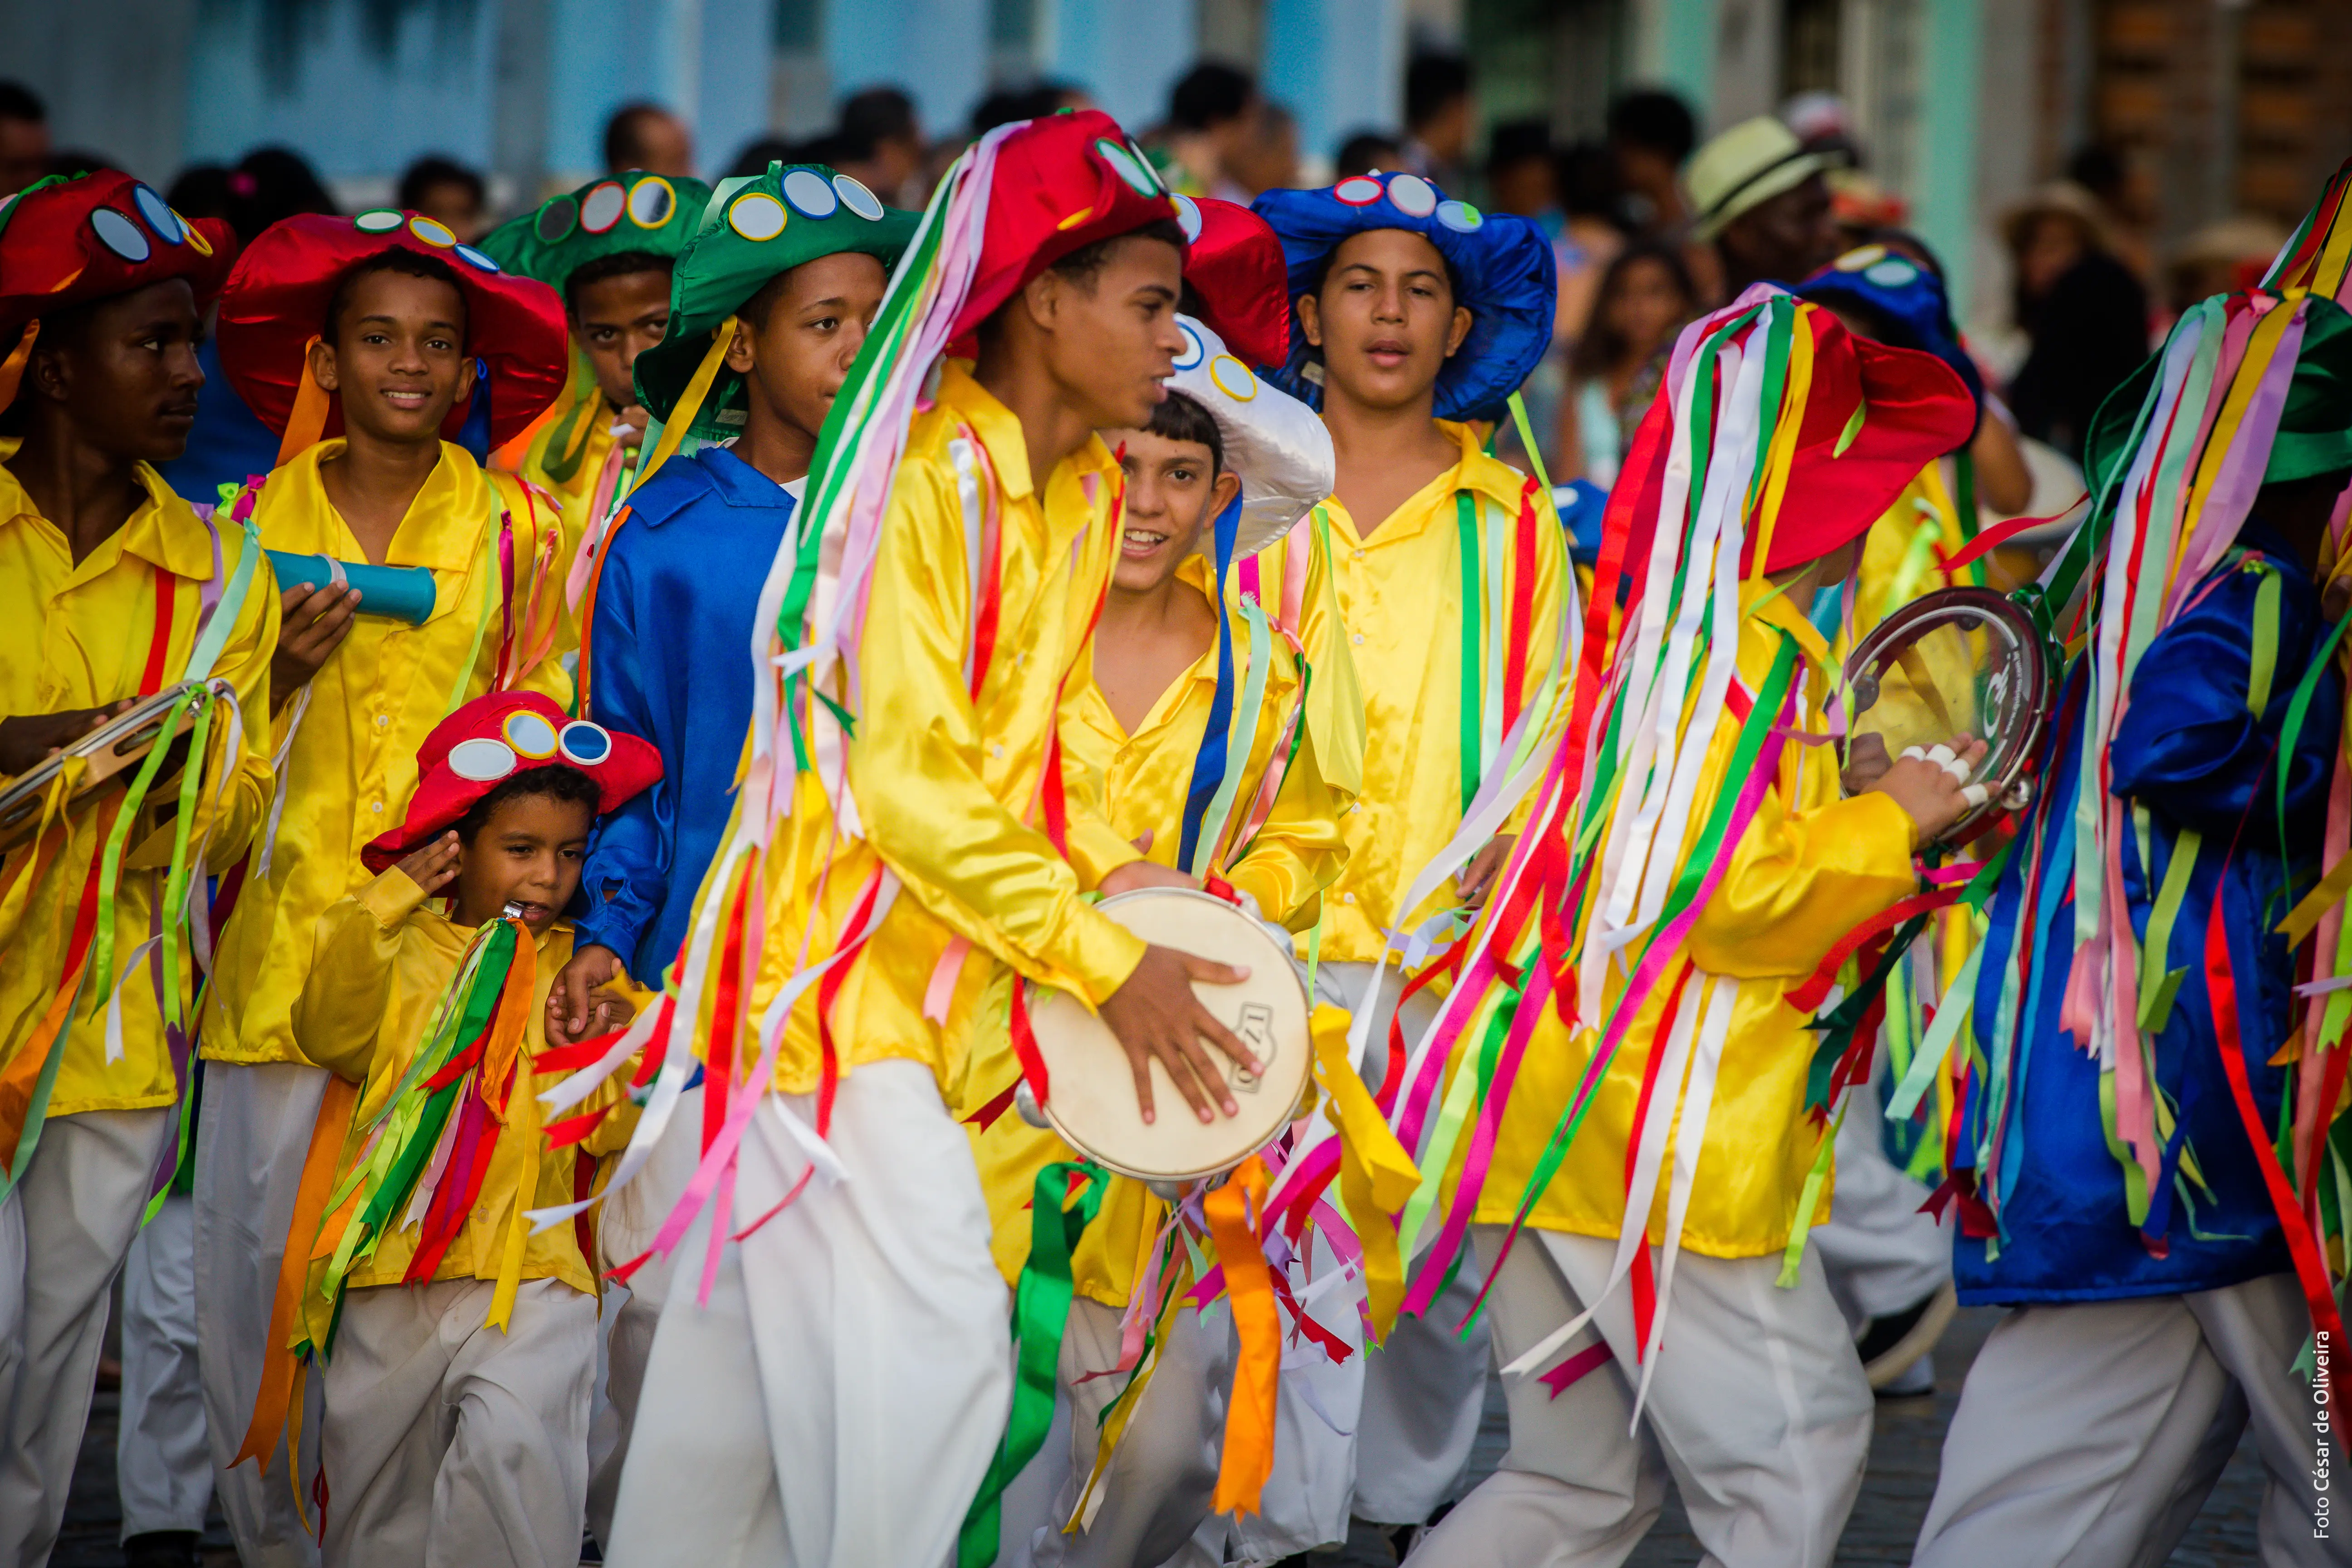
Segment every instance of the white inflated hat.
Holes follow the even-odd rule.
[[[1335,458],[1328,432],[1312,409],[1258,375],[1230,352],[1217,333],[1191,316],[1177,318],[1188,342],[1166,386],[1200,403],[1216,423],[1223,447],[1223,465],[1241,480],[1242,506],[1236,531],[1235,560],[1250,556],[1280,540],[1303,515],[1330,496],[1335,481]],[[1202,551],[1213,553],[1214,541],[1204,534]]]

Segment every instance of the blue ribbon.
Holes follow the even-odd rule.
[[[1213,704],[1187,792],[1183,814],[1181,843],[1177,866],[1192,866],[1202,824],[1225,775],[1234,689],[1232,626],[1224,611],[1223,595],[1233,565],[1242,500],[1239,490],[1213,522],[1216,559],[1214,599],[1219,621],[1217,680]]]

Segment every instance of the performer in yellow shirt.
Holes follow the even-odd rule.
[[[1440,1566],[1615,1559],[1649,1528],[1673,1467],[1704,1551],[1719,1561],[1827,1564],[1860,1485],[1873,1417],[1870,1390],[1819,1263],[1789,1245],[1826,1207],[1829,1159],[1821,1100],[1808,984],[1847,933],[1919,889],[1913,854],[1986,796],[1965,774],[1984,750],[1898,759],[1868,792],[1842,799],[1834,755],[1815,748],[1834,673],[1827,644],[1804,614],[1816,590],[1852,574],[1864,532],[1925,461],[1964,442],[1975,417],[1964,385],[1932,356],[1853,338],[1828,311],[1772,290],[1686,328],[1614,496],[1571,718],[1529,831],[1475,933],[1484,955],[1448,1001],[1430,1054],[1411,1063],[1411,1105],[1460,1100],[1460,1116],[1405,1116],[1399,1136],[1451,1175],[1424,1270],[1443,1270],[1473,1221],[1511,1413],[1513,1447],[1501,1469],[1436,1525],[1415,1559]],[[1601,658],[1602,615],[1630,575],[1621,635]],[[1495,1040],[1491,1075],[1476,1047]]]
[[[224,223],[184,220],[152,190],[119,173],[41,181],[0,209],[0,787],[26,776],[137,700],[192,681],[214,683],[175,708],[147,763],[86,795],[75,787],[89,763],[75,759],[0,836],[0,1562],[45,1563],[60,1527],[104,1337],[107,1293],[152,1198],[165,1190],[177,1168],[190,1065],[187,1034],[206,877],[241,856],[269,799],[267,673],[278,626],[271,570],[248,528],[191,510],[155,471],[184,447],[204,376],[195,357],[203,310],[226,279],[236,240]]]
[[[801,520],[772,571],[745,673],[759,683],[745,782],[652,1035],[664,1058],[618,1184],[642,1164],[699,1058],[704,1080],[701,1170],[656,1245],[683,1249],[652,1352],[608,1555],[635,1564],[764,1562],[929,1563],[946,1560],[1003,1431],[1011,1384],[1005,1287],[989,1254],[990,1221],[968,1142],[947,1109],[984,1029],[1003,1027],[1016,974],[1071,990],[1098,1010],[1136,1057],[1156,1056],[1204,1118],[1231,1100],[1205,1052],[1254,1060],[1192,994],[1192,980],[1231,981],[1227,968],[1144,943],[1081,900],[1080,892],[1190,879],[1147,863],[1102,819],[1087,771],[1065,766],[1057,734],[1064,710],[1090,679],[1093,625],[1115,552],[1118,469],[1093,431],[1145,421],[1184,341],[1174,321],[1184,237],[1150,167],[1108,115],[1081,110],[994,129],[966,153],[933,198],[925,247],[904,262],[817,453]],[[719,217],[747,235],[783,233],[784,205],[828,198],[803,182],[734,196]],[[971,333],[977,363],[937,359]],[[705,384],[733,333],[714,336]]]
[[[598,179],[510,220],[482,238],[480,248],[508,271],[549,284],[562,295],[573,351],[565,391],[526,431],[520,452],[512,443],[493,459],[557,497],[567,542],[576,549],[593,522],[601,522],[644,438],[647,417],[632,384],[636,356],[663,341],[671,317],[672,268],[680,251],[695,234],[711,192],[699,180],[631,171]],[[585,574],[577,574],[573,597],[585,586]]]
[[[1260,918],[1303,931],[1314,926],[1346,852],[1337,820],[1360,766],[1360,722],[1306,704],[1327,683],[1360,712],[1342,644],[1331,665],[1311,668],[1293,638],[1307,599],[1337,619],[1324,546],[1308,525],[1294,559],[1283,541],[1331,486],[1330,440],[1310,410],[1257,379],[1207,326],[1190,319],[1169,395],[1141,428],[1102,433],[1118,456],[1125,482],[1120,547],[1097,635],[1095,678],[1062,729],[1072,762],[1101,775],[1109,825],[1159,863],[1213,881]],[[1113,1175],[1068,1262],[1075,1288],[1053,1397],[1071,1411],[1066,1450],[1040,1452],[1034,1479],[1006,1491],[999,1563],[1157,1563],[1172,1557],[1211,1512],[1233,1348],[1232,1319],[1222,1305],[1160,1315],[1166,1294],[1190,1289],[1190,1270],[1165,1270],[1142,1316],[1166,1326],[1144,1391],[1100,1477],[1094,1477],[1103,1414],[1125,1385],[1122,1320],[1130,1307],[1141,1259],[1160,1243],[1170,1205],[1140,1183]],[[1082,1158],[1053,1133],[1003,1111],[1000,1101],[974,1116],[974,1147],[993,1220],[997,1262],[1015,1286],[1027,1262],[1037,1177],[1049,1164]],[[1008,1039],[974,1058],[966,1097],[991,1100],[1022,1072]],[[1102,1495],[1076,1532],[1065,1534],[1090,1485]]]
[[[1438,990],[1423,990],[1402,1007],[1402,1037],[1391,1034],[1404,976],[1446,946],[1483,893],[1517,819],[1515,799],[1555,704],[1575,590],[1564,537],[1546,486],[1487,455],[1476,421],[1491,419],[1546,353],[1556,293],[1552,248],[1532,223],[1454,202],[1419,174],[1354,175],[1324,191],[1268,191],[1255,205],[1284,240],[1295,319],[1287,359],[1274,379],[1320,409],[1338,453],[1335,495],[1318,518],[1332,531],[1339,603],[1366,702],[1363,788],[1342,819],[1350,855],[1328,910],[1321,953],[1323,994],[1355,1009],[1360,1068],[1389,1102],[1391,1050],[1425,1028]],[[1347,1538],[1349,1512],[1388,1527],[1420,1525],[1437,1508],[1467,1459],[1479,1418],[1487,1362],[1482,1335],[1456,1334],[1477,1281],[1469,1276],[1445,1302],[1400,1319],[1383,1347],[1335,1367],[1305,1371],[1349,1438],[1311,1415],[1292,1435],[1332,1455],[1297,1472],[1304,1488],[1268,1508],[1293,1552]]]
[[[651,745],[575,719],[541,694],[513,691],[475,699],[433,729],[416,760],[420,782],[403,823],[367,845],[362,858],[377,878],[326,911],[294,1021],[313,1058],[358,1089],[358,1112],[341,1145],[324,1223],[316,1226],[297,1340],[323,1362],[326,1559],[344,1563],[577,1563],[586,1504],[588,1431],[600,1294],[583,1225],[530,1229],[530,1210],[568,1202],[593,1179],[596,1156],[624,1144],[636,1113],[617,1079],[561,1123],[546,1124],[538,1098],[562,1069],[544,1051],[551,981],[567,957],[590,826],[658,778],[661,762]],[[608,987],[596,994],[599,1027],[625,1026],[641,997]]]
[[[274,1450],[292,1380],[284,1331],[300,1279],[282,1254],[314,1135],[332,1148],[352,1105],[304,1048],[293,1013],[314,963],[317,921],[329,907],[364,883],[358,848],[400,817],[415,787],[417,746],[447,712],[483,691],[520,688],[567,700],[562,538],[551,500],[509,476],[487,472],[450,440],[474,398],[488,397],[494,442],[525,425],[561,387],[566,351],[560,304],[544,284],[508,276],[430,219],[381,210],[349,218],[308,215],[271,227],[247,248],[223,300],[217,330],[222,363],[248,405],[284,437],[279,468],[228,504],[252,518],[285,570],[317,585],[287,590],[285,642],[272,661],[269,712],[280,774],[249,858],[223,885],[236,903],[217,942],[201,1039],[207,1074],[194,1192],[201,1363],[224,1512],[251,1562],[313,1562],[316,1552]]]

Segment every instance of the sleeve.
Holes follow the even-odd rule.
[[[258,561],[227,639],[213,667],[213,677],[227,680],[235,690],[239,732],[236,756],[229,755],[226,709],[215,710],[198,815],[191,826],[191,847],[212,835],[205,863],[214,873],[223,873],[244,858],[275,791],[272,758],[274,728],[269,707],[269,663],[279,637],[279,595],[267,554]],[[159,826],[126,852],[125,868],[163,868],[171,862],[174,835],[173,816],[164,814]],[[233,573],[241,556],[229,556],[226,547],[232,538],[246,549],[244,534],[224,528],[224,570]],[[225,789],[216,794],[211,786],[222,769],[229,770]]]
[[[577,946],[603,945],[634,966],[639,942],[664,902],[673,859],[678,770],[675,748],[663,743],[672,719],[643,684],[630,574],[625,555],[616,551],[607,555],[600,576],[593,613],[592,687],[598,723],[651,742],[664,754],[664,776],[599,823],[585,859],[581,879],[587,911],[577,922]]]
[[[863,698],[858,725],[847,749],[848,777],[868,840],[922,909],[1029,978],[1076,992],[1097,1006],[1123,984],[1145,951],[1142,941],[1080,901],[1077,872],[1040,830],[1027,825],[993,796],[982,774],[983,739],[961,668],[969,593],[956,502],[925,466],[903,466],[883,527],[858,658]]]
[[[2278,820],[2274,765],[2295,688],[2310,666],[2325,631],[2310,587],[2269,562],[2249,559],[2229,567],[2205,595],[2151,641],[2131,679],[2131,700],[2108,750],[2112,791],[2153,807],[2183,826],[2207,833],[2231,833],[2242,823],[2267,832]],[[2324,802],[2342,704],[2340,684],[2332,673],[2323,676],[2287,765],[2289,818],[2302,817]],[[2259,719],[2249,708],[2258,660],[2268,665],[2268,700]],[[2266,592],[2275,602],[2267,614],[2259,605]]]
[[[1811,974],[1839,940],[1858,924],[1916,890],[1909,815],[1891,796],[1875,791],[1794,813],[1787,809],[1783,790],[1767,790],[1723,876],[1686,937],[1688,953],[1702,970],[1739,978],[1801,978]],[[1727,716],[1717,726],[1708,766],[1717,791],[1723,787],[1739,725]],[[1703,790],[1696,819],[1702,818],[1716,793]]]
[[[295,1034],[308,1058],[353,1082],[363,1083],[391,1006],[403,926],[427,895],[395,866],[353,894],[332,904],[320,919],[315,955],[294,1012]]]
[[[1323,777],[1312,735],[1300,737],[1266,820],[1225,877],[1236,889],[1249,893],[1265,918],[1299,931],[1311,928],[1320,914],[1320,893],[1339,878],[1349,851],[1338,820],[1345,802]],[[1286,759],[1275,756],[1269,765],[1281,768]]]
[[[1536,517],[1530,622],[1522,689],[1524,703],[1547,703],[1552,710],[1547,726],[1566,722],[1569,683],[1559,667],[1566,655],[1560,637],[1565,618],[1578,614],[1576,580],[1570,560],[1565,531],[1550,496],[1538,487],[1532,498]],[[1540,791],[1528,789],[1507,818],[1501,834],[1515,837],[1522,832],[1537,804]],[[1557,672],[1564,676],[1557,686],[1549,685]]]

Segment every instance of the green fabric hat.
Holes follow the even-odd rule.
[[[727,179],[719,184],[674,268],[670,324],[663,342],[639,355],[634,371],[639,399],[654,418],[668,424],[708,360],[718,361],[723,353],[715,334],[769,279],[822,256],[847,252],[874,255],[888,271],[912,241],[921,215],[886,207],[860,181],[824,165],[772,163],[761,175]],[[710,439],[740,426],[741,378],[715,362],[693,407],[682,411],[698,439]]]
[[[2265,485],[2352,469],[2352,315],[2326,297],[2309,297],[2304,336],[2263,477]],[[2098,494],[2131,458],[2131,431],[2160,371],[2164,355],[2160,351],[2143,363],[2102,402],[2085,442],[2085,469],[2092,493]]]
[[[479,244],[505,270],[543,281],[562,293],[572,273],[587,264],[624,253],[646,253],[672,263],[689,240],[711,191],[699,180],[632,171],[598,179],[547,202],[496,228]]]

